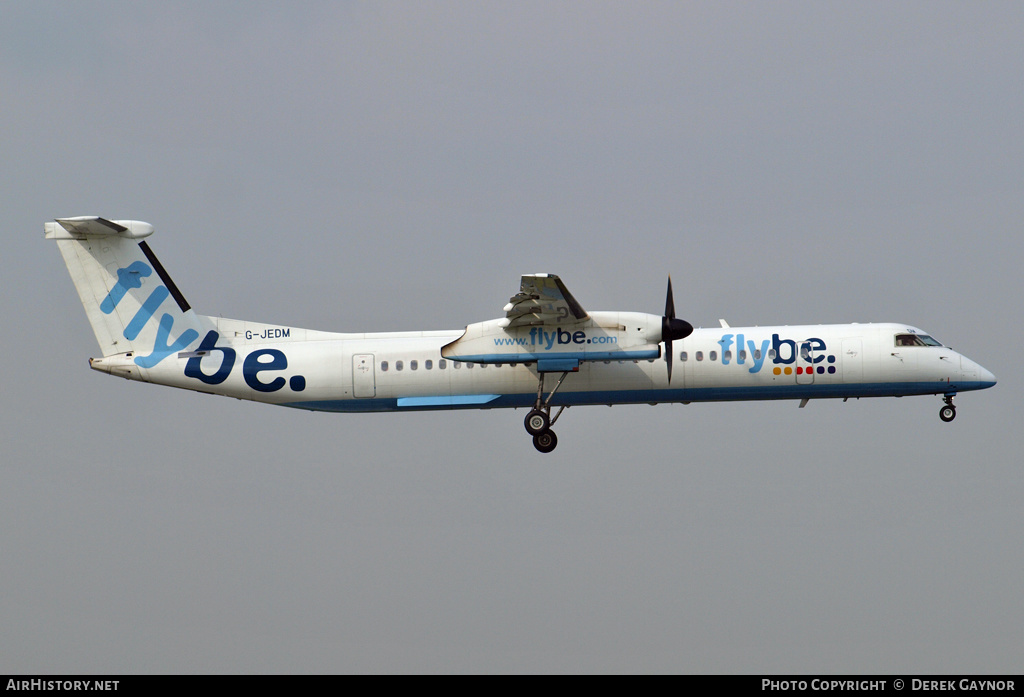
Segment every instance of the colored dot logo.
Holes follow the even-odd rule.
[[[830,355],[825,358],[830,365],[826,366],[799,366],[795,368],[796,375],[813,375],[815,372],[820,375],[836,373],[836,368],[833,364],[835,363],[835,355]],[[788,375],[792,375],[795,370],[791,367],[787,366],[783,368],[777,366],[773,368],[773,374],[777,376],[783,374]]]

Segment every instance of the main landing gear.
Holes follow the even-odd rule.
[[[537,397],[534,406],[525,418],[524,423],[525,429],[533,438],[534,447],[541,453],[548,453],[554,450],[557,445],[557,436],[550,429],[566,407],[560,407],[552,419],[550,412],[550,401],[570,371],[564,371],[554,387],[544,400],[543,392],[545,373],[539,373]]]
[[[940,409],[939,416],[943,422],[952,422],[956,416],[956,408],[953,403],[953,399],[955,395],[946,395],[943,399],[945,405]]]

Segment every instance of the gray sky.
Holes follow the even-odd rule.
[[[349,671],[1019,672],[1024,651],[1022,430],[1018,413],[1024,202],[1024,6],[1020,3],[260,3],[64,3],[6,1],[0,26],[0,171],[9,250],[0,256],[0,317],[8,335],[0,427],[0,673]],[[668,273],[672,273],[678,314],[698,326],[898,320],[919,326],[996,373],[996,389],[961,395],[955,424],[938,421],[939,398],[716,404],[573,408],[559,420],[560,447],[550,456],[536,454],[522,427],[523,411],[339,415],[300,412],[111,379],[86,368],[97,347],[56,247],[42,238],[43,221],[74,214],[142,219],[157,227],[151,244],[193,306],[202,313],[340,331],[456,328],[498,315],[524,272],[557,272],[585,308],[661,312]]]

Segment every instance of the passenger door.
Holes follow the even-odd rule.
[[[358,398],[371,398],[375,396],[375,381],[374,358],[374,354],[354,354],[352,360],[353,397]]]

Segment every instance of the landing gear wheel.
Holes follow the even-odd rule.
[[[939,413],[940,419],[944,422],[949,422],[953,421],[956,415],[956,408],[951,405],[946,405],[941,408]]]
[[[554,432],[549,430],[546,430],[533,436],[533,442],[536,449],[542,453],[549,453],[554,450],[557,445],[557,438]]]
[[[550,425],[548,414],[543,411],[536,409],[532,409],[525,418],[524,423],[526,431],[531,435],[535,437],[548,430]]]

